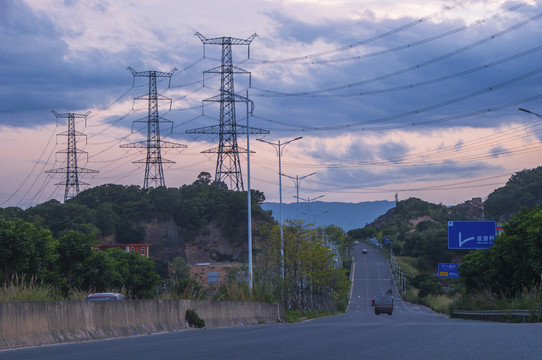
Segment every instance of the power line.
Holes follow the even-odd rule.
[[[471,0],[462,0],[450,6],[444,8],[434,13],[402,26],[382,34],[351,44],[338,48],[313,54],[288,58],[275,60],[253,59],[262,63],[269,64],[284,63],[293,62],[315,58],[331,54],[348,50],[386,37],[427,21],[435,17],[453,9]]]
[[[280,95],[283,96],[308,96],[317,95],[323,93],[336,91],[369,84],[375,82],[384,80],[416,70],[452,57],[476,47],[499,38],[513,31],[518,30],[532,22],[542,18],[542,12],[528,19],[515,24],[514,25],[492,35],[460,48],[418,64],[389,73],[365,80],[343,85],[317,90],[289,93],[262,89],[254,88],[260,91],[274,94],[274,96]],[[257,96],[269,96],[268,94],[262,93],[261,94],[257,94]]]
[[[486,70],[491,68],[520,58],[524,56],[529,55],[541,50],[542,46],[539,46],[520,53],[483,65],[452,74],[416,83],[398,86],[384,89],[360,92],[333,94],[325,94],[323,93],[332,90],[318,90],[299,93],[288,93],[257,89],[264,92],[260,93],[256,93],[255,96],[270,97],[288,97],[292,96],[299,97],[342,97],[363,96],[387,93],[402,90],[407,90],[463,76],[471,74],[480,71]],[[355,86],[352,84],[348,84],[340,87],[333,88],[333,91],[345,89],[350,89]]]

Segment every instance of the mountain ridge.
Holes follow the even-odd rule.
[[[308,203],[282,203],[282,216],[283,220],[292,219],[300,219],[308,223],[313,223],[317,226],[335,225],[340,227],[345,231],[363,227],[367,224],[372,222],[379,217],[395,206],[395,201],[380,200],[382,201],[371,201],[354,203],[344,202],[330,202],[316,201]],[[280,215],[280,203],[274,202],[265,202],[260,206],[266,211],[271,210],[273,218],[278,222]]]

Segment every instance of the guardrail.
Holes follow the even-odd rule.
[[[504,322],[539,322],[542,314],[542,308],[540,311],[522,310],[494,310],[478,311],[456,310],[453,311],[451,317],[454,318],[459,318],[473,320]]]

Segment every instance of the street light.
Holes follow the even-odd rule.
[[[306,199],[296,196],[293,196],[296,198],[307,202],[308,206],[307,204],[308,219],[310,223],[310,202],[321,198],[325,196],[326,195],[321,195],[315,198],[312,198],[312,199],[309,197]]]
[[[313,173],[299,177],[297,174],[295,178],[291,176],[284,174],[280,174],[283,176],[285,176],[291,179],[295,182],[297,199],[297,218],[299,218],[299,189],[301,181],[306,178],[315,174],[317,172],[313,172]]]
[[[542,119],[542,115],[531,111],[523,108],[518,108],[518,110],[531,114],[532,114]]]
[[[279,211],[280,233],[280,243],[281,265],[281,276],[283,280],[285,276],[284,273],[284,259],[283,236],[283,230],[282,207],[282,197],[281,178],[282,180],[281,171],[281,159],[282,149],[287,145],[292,142],[297,140],[302,139],[302,137],[298,137],[281,144],[280,140],[276,143],[274,143],[258,138],[255,140],[269,144],[275,147],[277,151],[278,155],[279,163],[279,198],[280,202]]]
[[[251,220],[252,216],[251,211],[251,198],[250,175],[250,137],[249,116],[252,115],[254,104],[249,98],[248,90],[246,90],[246,109],[247,137],[247,181],[248,185],[247,194],[247,200],[248,204],[247,208],[248,212],[248,220],[247,218],[248,226],[248,246],[248,266],[249,288],[251,292],[253,288],[253,280],[252,257],[252,231]],[[253,107],[249,110],[249,101]]]

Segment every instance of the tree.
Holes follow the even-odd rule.
[[[193,185],[198,186],[202,186],[200,185],[206,186],[210,185],[212,181],[212,177],[210,173],[206,172],[201,172],[198,176],[197,180],[195,181],[194,181]]]
[[[85,260],[90,257],[92,250],[92,246],[94,242],[94,238],[75,231],[69,231],[66,235],[62,236],[59,240],[57,251],[59,255],[59,266],[61,270],[65,274],[68,294],[72,286],[72,273],[74,268],[82,266]]]
[[[21,220],[9,221],[0,218],[0,278],[5,281],[16,275],[21,276],[25,275],[30,278],[34,277],[39,280],[43,280],[48,273],[48,268],[51,264],[54,256],[55,241],[50,231],[36,224],[32,224]]]
[[[512,175],[504,187],[499,188],[489,195],[487,200],[484,203],[484,208],[486,219],[493,219],[499,221],[507,221],[524,206],[531,209],[542,202],[542,166],[534,169],[526,169],[518,172]]]
[[[280,293],[285,295],[284,301],[295,309],[322,309],[331,310],[345,295],[349,286],[346,272],[342,269],[334,269],[334,257],[329,248],[325,246],[319,233],[311,227],[305,227],[302,220],[291,221],[287,220],[285,224],[283,233],[284,243],[284,281],[281,281],[280,230],[279,225],[266,225],[258,228],[258,247],[256,251],[259,267],[258,272],[262,271],[268,275],[268,281],[282,284]]]
[[[515,293],[520,291],[527,287],[535,286],[541,282],[542,278],[542,207],[538,206],[532,210],[524,208],[515,215],[507,224],[503,225],[503,234],[496,238],[491,248],[486,250],[478,250],[464,256],[460,268],[461,281],[469,291],[478,290],[482,288],[487,288],[500,294]]]
[[[170,265],[170,273],[173,277],[173,280],[176,281],[182,280],[191,278],[190,277],[190,267],[186,262],[184,258],[180,257],[175,257]]]
[[[93,251],[90,257],[86,260],[84,265],[78,270],[78,274],[81,278],[82,287],[85,289],[91,289],[96,292],[111,291],[120,291],[124,290],[126,296],[137,299],[148,298],[152,297],[156,282],[160,279],[154,270],[154,262],[150,259],[144,257],[137,253],[129,253],[121,249],[116,248],[105,251]]]
[[[153,296],[153,293],[156,282],[161,279],[154,271],[154,263],[151,259],[144,257],[137,253],[129,253],[119,249],[110,249],[106,253],[114,259],[114,265],[119,272],[122,278],[123,285],[129,295],[135,299],[149,298]]]

